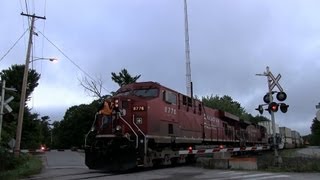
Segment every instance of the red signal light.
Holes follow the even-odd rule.
[[[189,155],[190,154],[192,154],[193,150],[191,146],[188,148]]]
[[[272,101],[269,105],[269,106],[268,110],[273,112],[277,112],[278,111],[278,107],[279,105],[277,103],[273,102]]]

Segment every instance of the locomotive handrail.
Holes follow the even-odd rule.
[[[98,113],[96,113],[95,116],[93,123],[90,129],[86,135],[85,138],[85,148],[87,145],[87,138],[90,132],[94,130],[91,129],[93,129],[97,118]]]
[[[143,132],[137,125],[134,120],[135,118],[134,117],[136,116],[133,115],[132,121],[136,128],[137,128],[140,133],[141,131],[141,133],[144,137],[144,150],[145,156],[147,153],[147,149],[146,140],[146,136]]]
[[[120,112],[118,112],[118,114],[120,118],[132,131],[134,133],[136,137],[136,148],[138,148],[138,136],[136,132],[135,132],[131,126],[122,116]]]

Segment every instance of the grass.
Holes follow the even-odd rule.
[[[40,173],[42,168],[42,162],[40,158],[41,157],[29,155],[21,155],[25,157],[21,157],[22,160],[19,160],[17,161],[18,163],[14,169],[0,172],[0,179],[13,180],[19,179],[25,177],[27,177],[31,175]]]
[[[273,152],[266,153],[259,157],[258,158],[258,169],[261,170],[269,171],[274,172],[320,172],[320,159],[315,157],[310,157],[302,156],[297,153],[298,149],[286,149],[288,150],[283,150],[279,151],[279,154],[283,162],[279,165],[275,165],[274,157]]]

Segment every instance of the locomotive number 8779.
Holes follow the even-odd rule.
[[[115,106],[112,116],[112,121],[107,121],[104,125],[101,115],[96,115],[93,125],[86,137],[85,154],[85,163],[91,169],[100,169],[113,171],[118,170],[125,170],[140,166],[147,167],[151,167],[157,165],[168,165],[193,161],[195,157],[194,153],[181,153],[186,151],[190,151],[202,148],[217,148],[222,145],[236,147],[242,146],[264,144],[267,142],[266,131],[264,127],[241,121],[238,117],[224,111],[213,109],[203,106],[201,101],[174,91],[155,82],[140,82],[122,86],[111,99]]]

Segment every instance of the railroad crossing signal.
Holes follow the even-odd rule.
[[[6,82],[4,79],[1,83],[1,87],[0,104],[0,140],[1,142],[1,137],[2,125],[4,112],[3,114],[3,111],[5,107],[6,109],[9,113],[13,110],[12,109],[8,104],[10,102],[15,98],[12,96],[6,100],[4,99],[5,97],[5,90],[13,91],[17,91],[13,88],[6,88]]]
[[[268,108],[265,110],[268,110],[270,114],[272,112],[277,112],[280,107],[281,112],[286,113],[288,109],[289,105],[288,105],[282,102],[285,101],[287,97],[287,95],[283,90],[283,89],[280,84],[279,81],[281,78],[281,74],[279,74],[275,77],[269,69],[269,67],[267,67],[267,71],[262,74],[257,74],[255,75],[263,76],[267,76],[268,78],[268,88],[269,86],[268,92],[264,95],[263,100],[266,104],[260,105],[255,109],[259,111],[260,114],[264,113],[263,112],[263,110],[262,106],[267,105],[268,105]],[[276,93],[277,93],[276,97],[279,102],[280,100],[280,103],[274,102],[273,94]],[[280,91],[273,91],[273,90],[276,86],[279,90]],[[319,104],[319,109],[320,107],[320,102]]]
[[[5,107],[6,109],[9,113],[12,112],[12,108],[7,104],[12,101],[14,98],[12,95],[11,97],[10,97],[6,100],[3,102],[4,109]],[[0,97],[0,103],[1,101],[2,97],[1,99]]]

